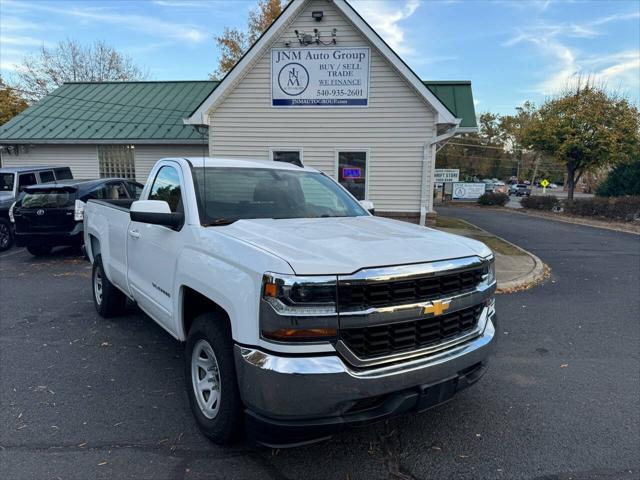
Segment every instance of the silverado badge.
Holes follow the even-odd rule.
[[[439,300],[435,300],[423,307],[423,314],[433,314],[434,316],[438,316],[442,315],[444,311],[446,311],[449,307],[451,302],[450,300],[444,301]]]

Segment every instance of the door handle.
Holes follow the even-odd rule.
[[[137,230],[129,230],[128,233],[131,238],[136,239],[140,238],[140,232]]]

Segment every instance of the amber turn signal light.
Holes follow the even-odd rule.
[[[307,329],[281,329],[271,332],[262,331],[264,337],[276,340],[284,341],[291,340],[302,340],[325,339],[328,337],[337,337],[337,329],[327,328],[311,328]]]

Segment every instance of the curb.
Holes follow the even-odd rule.
[[[532,259],[534,263],[533,269],[521,278],[503,283],[497,285],[496,294],[508,293],[512,293],[529,289],[539,284],[549,276],[551,271],[550,267],[544,263],[541,259],[534,254],[511,242],[506,240],[499,236],[465,220],[456,217],[456,219],[473,227],[491,236],[495,237],[519,250]]]

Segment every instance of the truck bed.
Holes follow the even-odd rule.
[[[108,200],[107,199],[103,200],[92,199],[88,202],[94,202],[100,204],[105,205],[109,207],[116,208],[123,210],[129,211],[132,203],[136,200],[132,199],[128,199]]]

